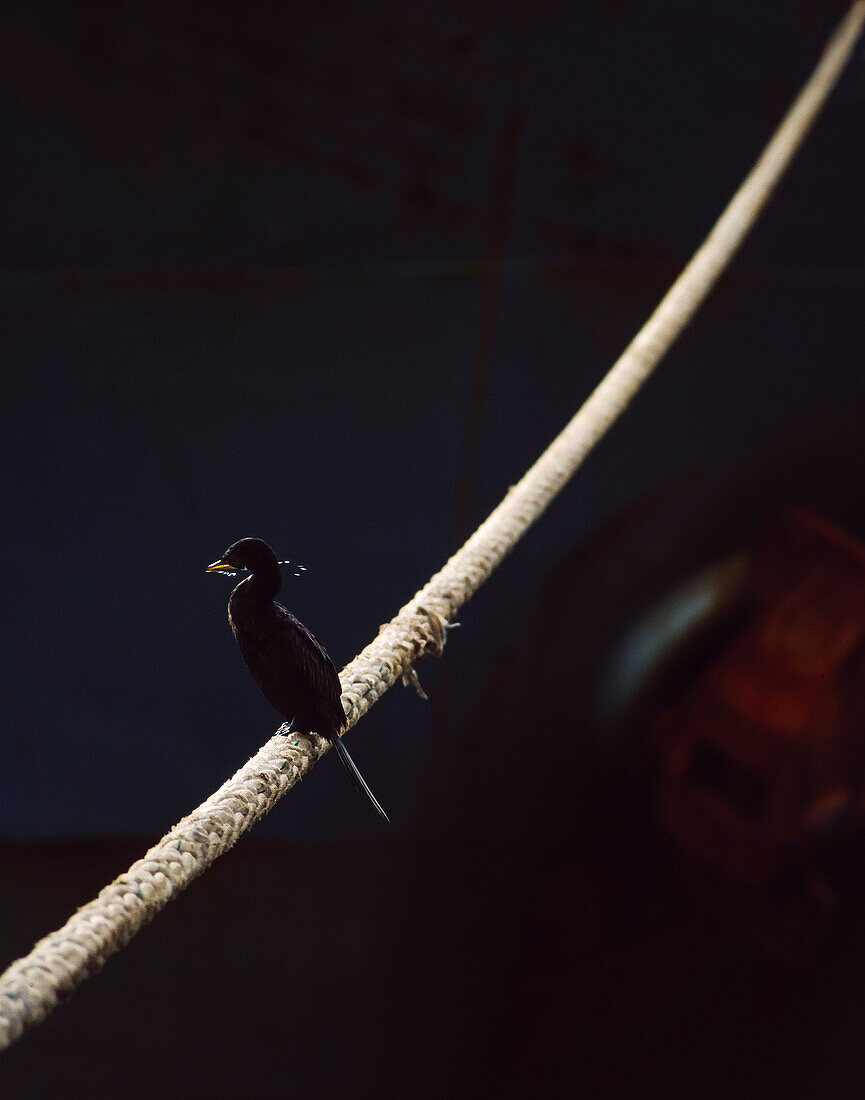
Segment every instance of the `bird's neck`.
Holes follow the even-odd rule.
[[[281,587],[281,575],[278,565],[274,564],[273,568],[257,571],[241,582],[236,591],[243,593],[243,597],[251,602],[267,604],[273,601]]]

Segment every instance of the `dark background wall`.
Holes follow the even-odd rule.
[[[278,724],[249,681],[224,618],[229,585],[201,572],[235,538],[255,533],[309,569],[284,595],[343,665],[454,550],[562,426],[643,321],[719,213],[813,66],[845,3],[595,3],[145,5],[18,3],[4,6],[0,98],[3,168],[1,306],[4,596],[0,692],[0,944],[9,961],[51,930],[244,761]],[[443,661],[418,667],[432,702],[395,688],[350,737],[354,755],[394,821],[384,829],[329,759],[244,842],[0,1067],[13,1096],[53,1096],[64,1081],[99,1096],[122,1069],[126,1095],[218,1096],[246,1085],[254,1095],[423,1095],[544,1089],[725,1084],[740,1091],[760,1079],[807,1091],[812,1080],[791,1052],[807,1046],[814,1076],[861,1074],[852,1020],[862,1020],[852,931],[826,965],[836,985],[766,968],[764,959],[686,909],[641,838],[650,830],[648,782],[628,791],[609,779],[605,731],[593,708],[605,653],[639,607],[688,568],[740,540],[768,503],[794,495],[862,535],[863,143],[863,46],[736,264],[640,398],[544,520],[463,613]],[[813,1008],[819,990],[837,1022],[830,1045]]]

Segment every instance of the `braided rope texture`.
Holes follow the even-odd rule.
[[[817,67],[756,164],[705,241],[643,327],[573,419],[468,541],[341,673],[342,697],[350,729],[399,677],[413,677],[412,663],[429,653],[441,653],[448,623],[545,509],[626,406],[699,307],[752,226],[824,102],[850,54],[865,19],[865,0],[857,0],[836,32]],[[230,779],[89,903],[78,910],[62,928],[38,942],[28,955],[13,963],[0,978],[0,1050],[17,1040],[28,1027],[43,1021],[55,1006],[124,945],[170,901],[225,852],[316,764],[329,745],[316,735],[274,736]]]

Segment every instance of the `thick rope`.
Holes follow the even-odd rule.
[[[447,624],[543,511],[625,407],[698,308],[745,237],[814,120],[848,58],[865,19],[865,0],[856,0],[834,36],[815,71],[756,164],[705,241],[639,333],[574,418],[469,540],[341,674],[344,704],[350,728],[399,677],[412,678],[412,663],[429,652],[441,652]],[[0,977],[0,1050],[19,1038],[27,1027],[39,1022],[168,903],[270,809],[313,766],[328,746],[318,736],[274,736],[227,782],[61,928],[39,942]]]

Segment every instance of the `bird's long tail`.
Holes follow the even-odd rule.
[[[330,740],[351,780],[356,789],[365,796],[384,820],[389,822],[388,816],[366,783],[350,755],[340,736],[335,734]]]

